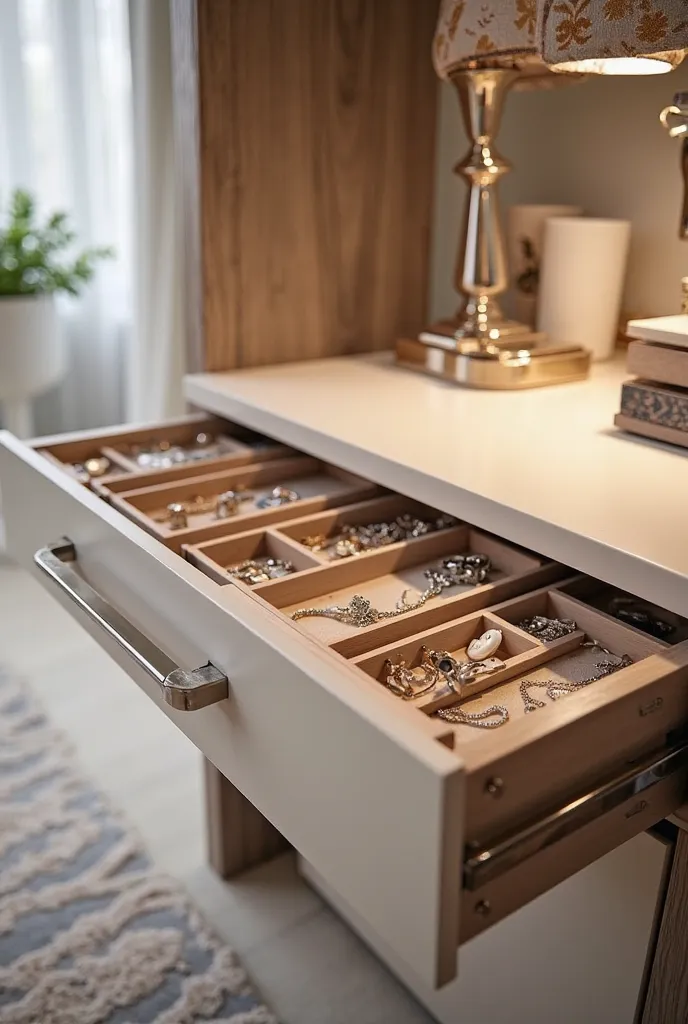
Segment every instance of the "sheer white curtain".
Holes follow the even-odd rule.
[[[177,212],[177,191],[175,186],[170,17],[170,0],[129,0],[132,78],[134,102],[135,247],[134,328],[128,376],[127,411],[132,420],[175,416],[184,410],[181,387],[184,364],[184,296],[181,246],[179,237],[180,221]]]
[[[80,299],[60,299],[61,324],[69,345],[69,373],[57,391],[37,400],[34,412],[37,433],[110,424],[128,418],[150,419],[180,410],[181,341],[180,328],[181,281],[178,277],[172,151],[172,114],[168,0],[0,0],[0,202],[4,205],[11,189],[19,185],[36,192],[41,212],[66,208],[83,246],[113,245],[117,257],[100,265],[96,277]]]

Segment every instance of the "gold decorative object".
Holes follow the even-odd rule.
[[[645,74],[667,72],[679,63],[688,44],[688,19],[682,0],[633,4],[620,0],[560,0],[442,0],[432,55],[438,75],[455,86],[471,147],[455,169],[469,184],[465,231],[459,251],[455,283],[464,300],[455,318],[434,324],[415,341],[406,339],[398,344],[397,359],[402,364],[474,387],[528,387],[585,377],[590,357],[578,346],[537,351],[544,336],[533,334],[528,326],[504,319],[498,299],[509,283],[497,191],[498,182],[511,167],[494,146],[506,94],[511,88],[552,87],[584,74]]]
[[[673,103],[660,112],[660,122],[668,131],[671,138],[682,138],[680,163],[683,182],[683,199],[679,227],[679,238],[688,240],[688,93],[681,92],[674,95]],[[686,300],[686,278],[682,281],[684,296],[683,294],[682,313],[688,312],[688,304]]]

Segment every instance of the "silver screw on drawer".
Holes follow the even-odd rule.
[[[505,786],[504,781],[499,777],[490,777],[485,784],[485,792],[495,798],[498,798],[502,796]]]

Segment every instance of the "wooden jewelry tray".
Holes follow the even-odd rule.
[[[172,550],[179,551],[183,544],[244,531],[259,525],[278,521],[301,514],[307,510],[318,511],[334,504],[371,496],[379,492],[379,488],[350,473],[327,465],[307,456],[295,456],[263,463],[252,463],[242,468],[187,477],[108,495],[111,504],[169,546]],[[207,499],[211,504],[214,498],[227,491],[250,491],[256,500],[261,492],[267,493],[277,485],[296,491],[301,496],[298,500],[276,507],[259,509],[253,499],[247,501],[236,514],[219,520],[211,508],[194,514],[192,505],[196,499]],[[188,527],[174,530],[167,525],[165,511],[169,503],[189,504]]]
[[[245,428],[218,417],[203,413],[186,416],[165,422],[133,427],[124,431],[103,430],[89,433],[85,439],[82,433],[41,439],[40,453],[106,497],[111,492],[133,489],[140,484],[158,482],[211,471],[275,459],[294,453],[284,445],[266,438],[261,438]],[[134,447],[166,441],[172,445],[190,445],[201,431],[222,440],[223,454],[177,465],[168,469],[145,469],[137,463],[132,453]],[[92,458],[106,458],[110,464],[109,470],[101,476],[91,478],[77,467]]]

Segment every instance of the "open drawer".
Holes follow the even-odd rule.
[[[688,719],[688,645],[651,638],[590,604],[567,570],[461,524],[332,566],[321,553],[304,551],[305,534],[332,528],[333,512],[323,511],[300,523],[294,518],[178,553],[28,445],[2,434],[0,473],[9,552],[37,577],[197,746],[286,837],[347,904],[424,983],[438,988],[457,974],[457,946],[677,808],[683,799],[688,757],[682,734]],[[380,594],[454,548],[488,549],[498,571],[489,585],[413,610],[403,631],[403,617],[363,627],[360,634],[319,636],[311,618],[293,619],[291,608],[374,583]],[[415,667],[423,645],[443,648],[457,656],[487,627],[501,630],[503,668],[488,683],[478,678],[474,699],[510,707],[505,729],[468,729],[437,716],[437,711],[458,702],[451,694],[420,702],[402,700],[385,685],[385,663],[401,653]],[[562,676],[556,658],[572,657],[577,644],[593,639],[616,659],[624,655],[633,663],[527,713],[519,684],[535,685],[544,670]],[[285,551],[289,545],[301,549],[294,576],[249,587],[228,577],[222,558],[240,560],[255,551]],[[525,617],[541,614],[576,619],[575,633],[548,645],[520,628]],[[345,516],[371,517],[352,503]]]

